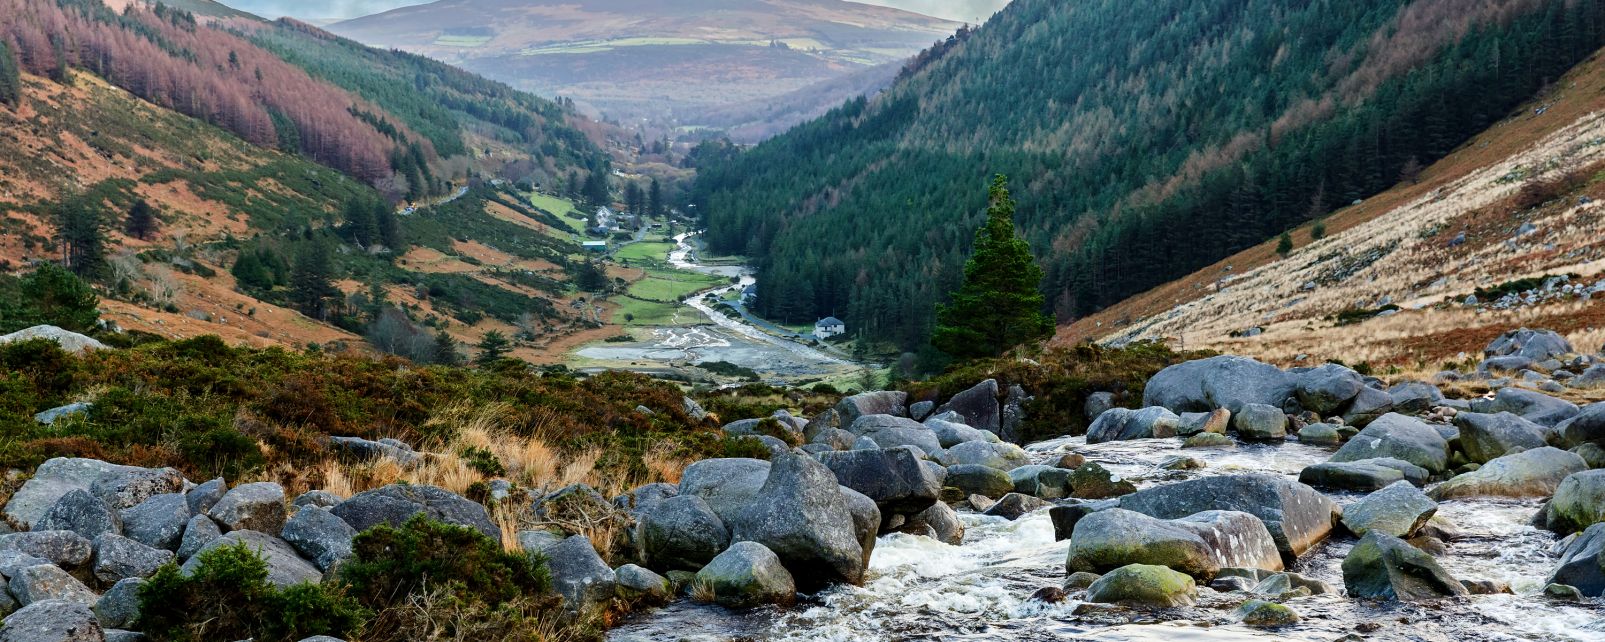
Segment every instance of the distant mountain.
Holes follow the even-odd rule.
[[[862,3],[890,7],[941,18],[975,24],[983,22],[1007,5],[1011,0],[855,0]]]
[[[303,21],[324,23],[351,19],[380,13],[402,7],[424,4],[430,0],[224,0],[225,5],[266,18],[292,17]]]
[[[331,25],[331,31],[371,45],[400,49],[436,58],[540,94],[569,97],[621,121],[645,118],[691,126],[702,124],[687,117],[701,109],[729,106],[779,96],[878,65],[900,61],[956,31],[958,23],[889,8],[834,0],[442,0]]]

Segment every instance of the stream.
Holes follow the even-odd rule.
[[[681,600],[661,610],[642,613],[616,627],[607,638],[614,642],[681,641],[825,642],[914,641],[1013,642],[1080,640],[1118,642],[1331,641],[1430,642],[1598,642],[1605,639],[1605,610],[1595,605],[1560,604],[1537,596],[1557,559],[1553,535],[1528,524],[1542,500],[1485,499],[1441,502],[1439,512],[1464,532],[1438,560],[1456,578],[1505,580],[1516,594],[1476,596],[1434,604],[1374,603],[1348,599],[1338,594],[1295,598],[1284,602],[1302,615],[1302,623],[1276,630],[1253,629],[1236,622],[1232,612],[1246,597],[1241,593],[1220,593],[1200,586],[1197,606],[1159,611],[1090,608],[1073,599],[1052,606],[1027,600],[1034,590],[1063,583],[1068,541],[1057,542],[1046,509],[1013,521],[961,511],[967,530],[961,546],[950,546],[929,538],[899,534],[881,536],[871,558],[870,576],[862,587],[840,586],[810,597],[791,609],[761,609],[743,613]],[[1255,472],[1295,476],[1303,467],[1326,460],[1331,449],[1295,443],[1242,445],[1230,448],[1180,449],[1176,440],[1140,440],[1088,445],[1079,437],[1043,441],[1026,447],[1036,461],[1046,463],[1073,449],[1144,488],[1198,476]],[[1305,554],[1291,570],[1343,589],[1340,564],[1356,539],[1337,534]],[[1189,471],[1162,471],[1158,463],[1180,453],[1206,461],[1206,468]],[[1362,495],[1330,494],[1342,505]]]

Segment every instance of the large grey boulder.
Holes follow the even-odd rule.
[[[637,533],[644,564],[649,568],[664,571],[677,570],[696,571],[726,548],[730,540],[729,530],[720,518],[700,495],[689,493],[664,500],[645,509],[638,517]]]
[[[89,491],[95,483],[103,477],[124,477],[142,475],[149,469],[111,464],[98,460],[83,458],[54,458],[43,463],[35,470],[34,475],[15,492],[5,506],[4,512],[12,522],[31,525],[39,519],[64,495],[73,490]]]
[[[1605,523],[1590,526],[1580,534],[1565,548],[1556,569],[1546,583],[1570,585],[1576,588],[1586,597],[1599,597],[1605,594]]]
[[[861,416],[880,414],[898,416],[907,416],[907,393],[899,391],[879,391],[862,393],[843,398],[835,407],[841,426],[849,426]]]
[[[45,560],[53,564],[66,568],[73,568],[88,562],[92,553],[92,544],[90,540],[72,531],[59,530],[55,531],[32,531],[0,535],[0,551],[14,551]]]
[[[997,433],[1001,438],[1012,443],[1022,443],[1024,438],[1023,427],[1026,417],[1026,408],[1035,401],[1035,397],[1027,394],[1022,386],[1015,384],[1008,387],[1002,407],[1001,425]]]
[[[1518,356],[1540,361],[1551,358],[1560,357],[1573,353],[1573,346],[1565,338],[1550,330],[1533,330],[1526,327],[1506,332],[1491,342],[1484,350],[1484,354],[1489,357]]]
[[[1351,598],[1414,601],[1466,595],[1468,590],[1439,565],[1431,555],[1413,547],[1399,538],[1377,531],[1372,531],[1353,547],[1341,564],[1346,591]]]
[[[1473,471],[1459,475],[1433,488],[1430,495],[1435,499],[1442,500],[1481,496],[1526,497],[1547,497],[1555,493],[1558,486],[1568,475],[1589,469],[1587,463],[1577,454],[1548,446],[1497,457]]]
[[[833,428],[828,428],[817,431],[811,439],[810,444],[827,446],[832,450],[851,450],[856,442],[857,436],[845,430]]]
[[[352,542],[358,532],[346,522],[326,509],[315,506],[306,506],[299,509],[285,524],[280,536],[304,557],[312,561],[320,571],[327,572],[340,562],[350,557],[353,553]]]
[[[1284,568],[1274,541],[1261,520],[1250,514],[1232,511],[1208,511],[1173,520],[1162,520],[1128,510],[1115,508],[1092,513],[1076,521],[1066,562],[1067,572],[1104,572],[1130,564],[1154,564],[1180,571],[1207,583],[1224,567],[1258,568],[1274,571]]]
[[[965,526],[955,511],[945,503],[937,502],[922,512],[908,517],[904,525],[895,531],[930,537],[947,544],[956,546],[961,544],[965,530]]]
[[[1144,390],[1143,406],[1163,406],[1175,412],[1207,412],[1217,408],[1225,408],[1235,413],[1246,403],[1260,403],[1281,408],[1284,400],[1293,395],[1295,387],[1293,377],[1272,365],[1240,356],[1218,356],[1169,366],[1150,378]]]
[[[760,492],[769,475],[771,463],[764,460],[744,458],[722,458],[697,461],[683,471],[679,487],[680,496],[698,496],[703,498],[716,515],[727,523],[732,515]]]
[[[185,499],[191,515],[202,515],[207,513],[226,493],[228,489],[226,481],[220,477],[199,484],[185,493]]]
[[[1418,381],[1405,381],[1394,385],[1387,390],[1394,403],[1394,409],[1399,412],[1407,414],[1420,414],[1428,412],[1435,406],[1441,403],[1445,397],[1437,387],[1427,383]]]
[[[8,577],[17,574],[20,570],[29,566],[52,563],[48,560],[15,550],[0,550],[0,576]],[[15,606],[6,598],[0,598],[0,604],[9,605],[11,609]],[[4,594],[4,590],[0,589],[0,594]]]
[[[1004,496],[983,512],[984,515],[1002,517],[1011,521],[1016,520],[1025,515],[1051,506],[1048,502],[1028,495],[1010,492]]]
[[[1177,436],[1189,437],[1205,432],[1225,435],[1229,426],[1232,416],[1230,411],[1222,408],[1209,412],[1199,412],[1181,413],[1179,417],[1180,421],[1177,428]]]
[[[1009,474],[998,468],[975,464],[960,464],[948,467],[944,485],[962,490],[964,496],[977,495],[996,499],[1014,491],[1014,485]]]
[[[358,494],[334,507],[331,512],[360,532],[382,523],[397,527],[414,515],[422,513],[431,519],[445,523],[469,527],[478,530],[497,542],[501,541],[500,529],[490,518],[485,506],[435,486],[394,484]]]
[[[658,482],[643,485],[615,498],[613,502],[614,506],[636,515],[660,502],[679,495],[678,485]]]
[[[1383,458],[1399,459],[1424,468],[1433,473],[1441,473],[1446,469],[1448,458],[1448,444],[1439,432],[1422,421],[1395,413],[1389,413],[1373,421],[1341,447],[1329,460],[1335,462],[1350,462],[1368,459]]]
[[[1242,511],[1258,517],[1273,537],[1285,563],[1290,562],[1330,534],[1340,510],[1333,501],[1308,486],[1285,478],[1268,475],[1235,475],[1202,477],[1142,490],[1119,499],[1119,507],[1162,519],[1176,519],[1211,510]]]
[[[103,627],[114,629],[125,629],[132,626],[138,620],[140,601],[139,592],[145,582],[143,578],[131,577],[119,581],[98,598],[92,608],[95,617]]]
[[[556,544],[545,549],[546,564],[551,574],[554,589],[562,597],[565,609],[578,614],[606,608],[615,591],[617,580],[615,573],[599,556],[588,538],[582,535],[573,535]]]
[[[53,425],[58,421],[69,417],[86,415],[92,408],[93,404],[89,402],[75,402],[36,413],[33,417],[37,423],[48,426]]]
[[[42,600],[21,609],[5,618],[4,624],[0,626],[0,642],[105,642],[106,634],[87,605],[72,600]]]
[[[1363,536],[1372,531],[1377,531],[1400,538],[1412,537],[1436,512],[1437,504],[1408,481],[1400,480],[1345,507],[1342,516],[1342,522],[1354,535]]]
[[[1287,433],[1288,417],[1280,407],[1254,403],[1247,403],[1234,413],[1232,423],[1240,438],[1246,440],[1269,441],[1285,440]]]
[[[1044,499],[1058,499],[1071,495],[1071,470],[1044,465],[1034,464],[1017,468],[1008,473],[1014,492]]]
[[[1336,411],[1355,397],[1365,386],[1364,378],[1352,369],[1336,364],[1329,363],[1294,374],[1295,395],[1304,409],[1316,412],[1326,416]]]
[[[1114,570],[1101,576],[1088,587],[1085,600],[1092,603],[1108,603],[1152,607],[1175,607],[1192,605],[1196,601],[1197,589],[1192,577],[1166,567],[1157,565],[1132,564]]]
[[[1400,480],[1406,480],[1417,486],[1425,485],[1431,474],[1425,469],[1405,461],[1391,458],[1373,458],[1346,462],[1324,462],[1307,467],[1300,472],[1299,481],[1312,487],[1336,490],[1365,491],[1378,490]]]
[[[151,576],[163,565],[174,559],[173,551],[155,548],[116,534],[106,533],[92,542],[94,551],[91,569],[96,579],[104,584],[113,584],[125,578],[145,578]]]
[[[1007,471],[1032,463],[1029,455],[1021,448],[1015,444],[971,441],[947,449],[937,454],[936,458],[939,463],[949,468],[962,465],[981,465]]]
[[[1367,386],[1362,389],[1349,404],[1342,416],[1345,425],[1363,428],[1373,421],[1393,411],[1393,399],[1388,392]]]
[[[222,533],[216,522],[204,515],[195,515],[186,523],[184,532],[177,550],[178,559],[187,560],[211,542],[222,537]]]
[[[282,487],[272,482],[258,482],[237,486],[231,489],[208,511],[208,515],[228,530],[250,530],[267,533],[278,533],[285,523],[285,494]]]
[[[25,567],[9,578],[8,587],[13,598],[24,607],[41,601],[52,600],[62,600],[76,603],[87,607],[93,605],[97,599],[96,594],[76,578],[52,563]]]
[[[204,546],[181,566],[181,571],[187,575],[194,573],[207,552],[223,546],[243,545],[260,556],[266,564],[268,571],[267,581],[282,588],[304,582],[317,583],[322,580],[322,573],[310,562],[302,558],[289,543],[277,537],[251,530],[237,530],[228,533]]]
[[[1579,414],[1580,410],[1575,404],[1534,391],[1515,387],[1505,387],[1498,390],[1492,400],[1472,402],[1472,411],[1485,413],[1511,412],[1540,425],[1553,427]]]
[[[1555,428],[1562,444],[1570,448],[1588,444],[1605,445],[1605,401],[1584,406],[1577,415],[1557,424]]]
[[[656,604],[667,603],[673,596],[671,583],[668,579],[643,567],[632,564],[626,564],[615,569],[616,582],[615,593],[619,598],[629,601]]]
[[[884,519],[894,515],[906,515],[920,512],[934,504],[939,498],[942,482],[932,471],[924,466],[919,454],[913,447],[904,446],[877,450],[862,450],[819,453],[818,458],[835,476],[840,485],[850,488],[874,500]]]
[[[1084,416],[1089,425],[1105,412],[1115,406],[1116,399],[1114,393],[1103,391],[1097,391],[1089,394],[1084,404],[1083,411]]]
[[[726,520],[733,542],[750,541],[762,544],[780,558],[802,590],[813,591],[835,583],[860,584],[863,578],[864,562],[861,546],[856,536],[854,520],[834,473],[809,455],[782,454],[773,459],[768,477],[757,494]]]
[[[122,525],[118,513],[103,501],[85,490],[72,490],[64,495],[37,521],[32,524],[32,531],[51,531],[60,530],[71,531],[91,540],[105,533],[121,533]]]
[[[1540,514],[1539,521],[1541,526],[1564,535],[1583,530],[1596,523],[1605,522],[1605,469],[1595,469],[1570,474],[1564,478]]]
[[[988,433],[964,424],[934,418],[925,420],[924,425],[934,433],[942,448],[949,448],[970,441],[996,441],[995,436],[989,438]]]
[[[860,417],[849,426],[848,431],[860,436],[870,438],[881,448],[895,448],[901,446],[914,446],[926,454],[934,453],[941,449],[940,441],[932,430],[924,425],[910,419],[888,415],[866,415]]]
[[[956,394],[946,403],[936,409],[935,413],[954,412],[964,417],[964,423],[975,428],[998,432],[1001,426],[1001,407],[999,403],[1000,389],[998,382],[994,379],[987,379],[972,387]]]
[[[1086,462],[1069,473],[1070,496],[1080,499],[1103,499],[1127,495],[1136,491],[1135,483],[1117,476],[1097,462]]]
[[[717,603],[732,608],[751,608],[767,604],[790,605],[795,601],[797,588],[793,577],[775,553],[755,542],[736,542],[696,573],[696,584],[711,594]]]
[[[191,511],[185,495],[181,493],[168,493],[150,497],[140,504],[119,511],[124,535],[146,545],[175,552],[180,544],[186,524],[191,517]]]
[[[1493,414],[1462,412],[1453,417],[1453,422],[1459,429],[1461,447],[1469,462],[1484,463],[1508,453],[1512,448],[1531,449],[1547,446],[1546,436],[1551,430],[1509,412]]]
[[[841,485],[839,488],[853,521],[854,533],[861,547],[861,556],[863,567],[867,569],[883,519],[882,514],[872,499],[858,492]],[[945,505],[939,502],[933,506]]]
[[[90,492],[104,501],[114,509],[121,509],[135,506],[149,498],[156,495],[180,492],[184,491],[185,481],[181,473],[171,467],[160,469],[143,469],[125,474],[113,475],[104,475],[96,479],[90,486]]]
[[[317,490],[311,490],[298,495],[291,503],[292,508],[298,508],[306,506],[316,506],[331,509],[343,502],[344,498],[329,491]]]

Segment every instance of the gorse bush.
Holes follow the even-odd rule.
[[[260,642],[292,642],[319,634],[344,638],[357,632],[368,614],[353,600],[333,588],[315,584],[300,584],[282,589],[268,582],[267,563],[246,543],[218,547],[199,554],[199,565],[187,576],[175,563],[164,566],[139,589],[140,616],[134,627],[153,639],[177,642],[210,642],[216,640],[254,639]]]

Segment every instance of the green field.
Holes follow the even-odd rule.
[[[433,45],[472,48],[479,47],[489,42],[492,38],[487,36],[445,35],[441,35],[434,41]]]
[[[624,246],[615,253],[614,258],[621,262],[628,261],[632,266],[665,265],[668,253],[675,247],[675,243],[665,242],[642,241]]]
[[[725,278],[683,271],[664,269],[648,269],[646,278],[631,285],[626,296],[612,299],[620,306],[614,317],[614,322],[627,325],[668,325],[702,318],[696,311],[679,303],[680,299],[697,292],[728,283]]]

